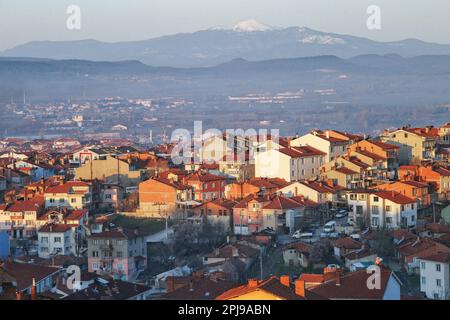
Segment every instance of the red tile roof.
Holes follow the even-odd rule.
[[[312,147],[308,146],[301,146],[297,147],[279,148],[279,152],[283,153],[293,158],[302,158],[316,156],[322,156],[326,155],[325,153]]]
[[[72,188],[81,187],[88,187],[91,185],[90,184],[85,182],[79,181],[69,181],[65,183],[57,186],[51,187],[48,188],[44,193],[51,194],[63,193],[67,193],[71,192]]]
[[[45,225],[39,229],[39,232],[46,233],[63,233],[68,231],[75,227],[79,226],[78,225],[68,224],[47,224]]]
[[[450,252],[445,252],[447,253],[439,253],[423,257],[423,258],[420,259],[431,261],[445,263],[450,263]]]
[[[340,282],[337,283],[336,279],[329,280],[316,286],[307,289],[306,295],[307,299],[309,292],[313,294],[315,299],[359,299],[378,300],[382,300],[386,291],[388,282],[393,273],[392,271],[386,268],[381,268],[381,290],[371,290],[367,285],[367,280],[372,275],[365,270],[361,270],[349,273],[340,277]]]
[[[16,280],[17,284],[17,288],[21,291],[26,289],[32,286],[33,277],[37,283],[46,278],[56,273],[60,270],[59,268],[42,266],[33,264],[26,263],[6,262],[2,265],[0,265],[0,269],[2,269]]]
[[[274,295],[284,300],[303,300],[303,298],[295,294],[295,290],[282,284],[281,284],[278,277],[273,276],[269,278],[264,280],[250,280],[248,284],[243,285],[229,290],[218,296],[215,300],[228,300],[247,294],[257,291],[264,291]]]
[[[304,207],[301,204],[289,198],[282,196],[276,195],[269,200],[271,201],[262,208],[265,209],[276,209],[278,210],[291,209],[299,208]]]
[[[379,191],[374,194],[381,198],[386,199],[395,203],[405,205],[403,204],[407,204],[416,203],[416,199],[410,198],[404,195],[394,191]]]
[[[362,248],[362,244],[359,242],[349,237],[344,237],[346,238],[341,238],[335,241],[334,242],[334,246],[339,248],[350,249],[358,249]]]

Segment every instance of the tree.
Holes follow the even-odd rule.
[[[328,240],[321,240],[323,241],[319,241],[314,244],[311,252],[310,257],[311,262],[316,263],[318,263],[324,261],[330,254],[332,249],[331,242]]]
[[[200,232],[200,226],[188,222],[184,222],[177,225],[174,234],[174,239],[173,243],[174,247],[174,252],[185,255],[193,253],[197,250],[199,234]]]
[[[376,233],[375,238],[373,241],[372,248],[380,257],[387,258],[394,257],[395,253],[395,246],[393,241],[393,237],[390,235],[389,231],[385,229],[381,229]]]

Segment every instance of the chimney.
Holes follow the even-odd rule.
[[[341,274],[338,270],[335,274],[336,284],[336,286],[340,286],[341,284]]]
[[[330,137],[329,131],[327,129],[325,133],[326,133],[326,138],[329,139]]]
[[[16,291],[16,300],[22,300],[22,295],[21,291],[17,290]]]
[[[175,289],[175,281],[174,277],[170,276],[171,277],[167,277],[166,282],[166,287],[167,293],[173,292]]]
[[[258,285],[258,280],[256,279],[249,279],[248,282],[248,287],[251,288],[256,288]]]
[[[37,294],[37,290],[35,278],[32,279],[31,296],[31,300],[36,300]]]
[[[280,283],[285,286],[288,287],[290,287],[290,279],[288,275],[284,275],[280,276]]]
[[[306,281],[297,279],[296,281],[295,279],[295,294],[301,297],[305,297],[305,282]]]

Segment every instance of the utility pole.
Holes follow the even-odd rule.
[[[167,213],[164,214],[165,222],[165,232],[166,242],[168,239],[168,219],[169,217]],[[158,202],[157,202],[152,205],[157,206],[158,206],[158,214],[160,217],[164,217],[161,214],[161,207],[162,205],[166,205],[166,203]]]
[[[260,260],[259,258],[260,262],[260,277],[262,281],[264,279],[263,274],[263,263],[262,258],[263,260],[262,253],[262,249],[260,249],[260,254],[259,256]]]

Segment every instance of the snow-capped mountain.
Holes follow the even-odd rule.
[[[259,22],[253,19],[252,19],[240,22],[233,27],[233,31],[238,32],[260,32],[269,31],[273,30],[273,28],[265,24]]]
[[[94,40],[66,41],[59,42],[45,41],[32,42],[1,52],[0,56],[9,57],[27,57],[61,59],[78,59],[107,61],[138,60],[146,64],[157,66],[188,67],[201,67],[217,65],[234,59],[241,58],[252,61],[325,55],[333,55],[343,58],[347,58],[364,54],[396,54],[407,57],[422,55],[450,55],[450,45],[429,43],[414,39],[392,42],[379,42],[359,37],[323,32],[303,27],[295,27],[281,28],[267,25],[252,19],[240,22],[231,28],[214,28],[196,32],[171,35],[141,41],[106,43]]]

